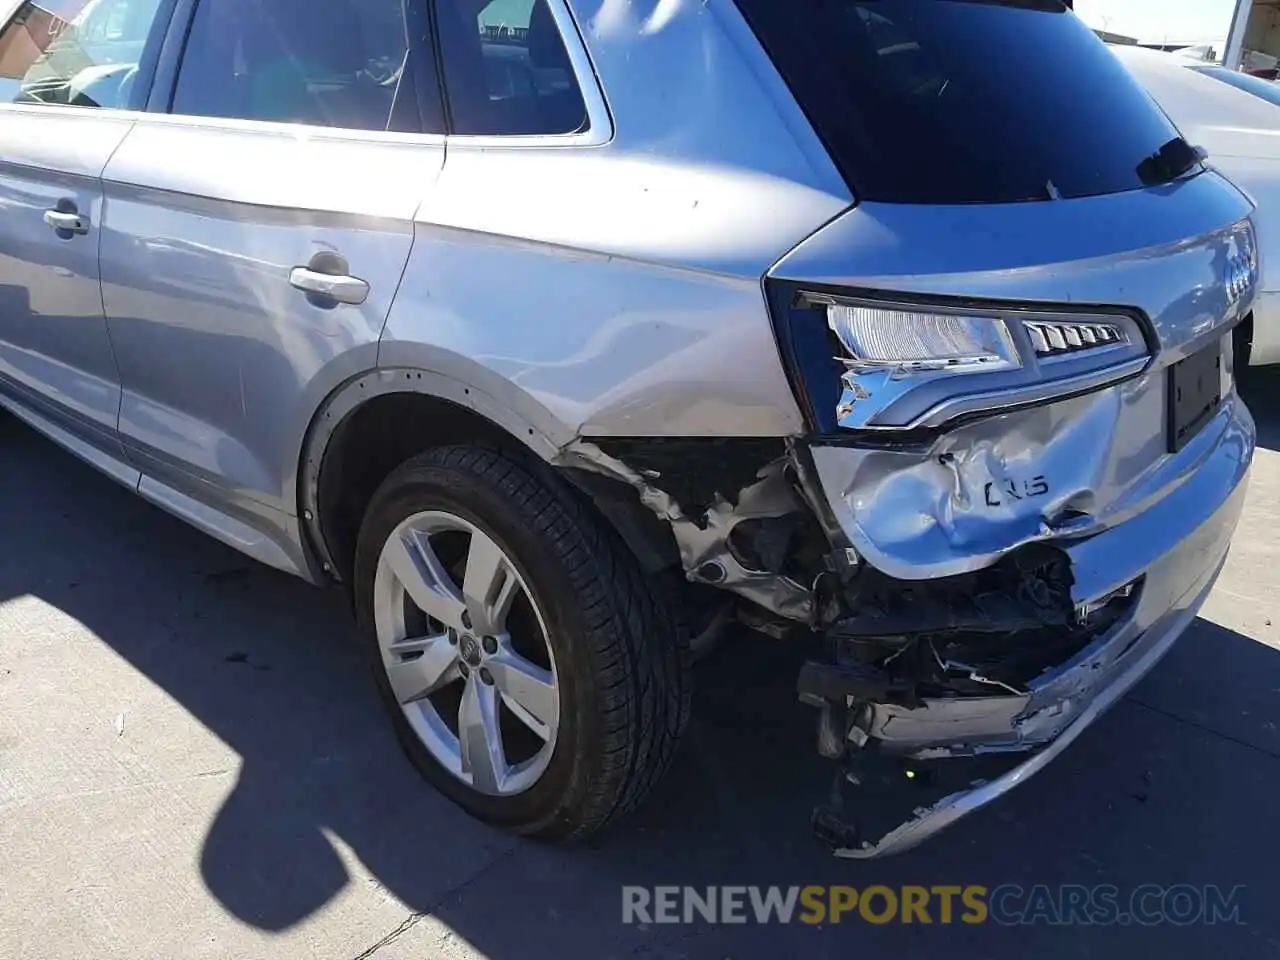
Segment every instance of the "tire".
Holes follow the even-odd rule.
[[[519,834],[554,840],[584,838],[637,807],[669,766],[689,719],[690,679],[688,639],[677,614],[614,533],[569,486],[542,464],[525,464],[489,448],[455,446],[429,450],[398,468],[377,490],[366,513],[357,543],[353,583],[356,618],[381,697],[408,758],[430,783],[477,819]],[[397,578],[386,562],[406,529],[443,522],[432,517],[448,517],[475,528],[467,543],[487,534],[513,568],[528,596],[511,604],[527,603],[545,642],[559,705],[554,736],[543,744],[545,768],[529,786],[507,796],[480,789],[449,765],[455,762],[432,734],[424,739],[422,714],[413,712],[426,701],[435,704],[444,691],[403,705],[391,681],[391,671],[414,661],[387,658],[387,609],[419,609],[403,595],[386,606],[387,584]],[[461,698],[486,688],[475,680],[484,670],[466,666],[465,651],[475,652],[478,639],[450,626],[448,640],[460,650],[454,668],[466,671]],[[408,534],[416,548],[424,534],[445,566],[447,552],[437,547],[450,531]],[[470,553],[452,566],[455,585],[464,584]],[[460,706],[455,734],[461,759],[464,739]],[[447,622],[425,617],[433,633]],[[448,709],[433,705],[434,717],[447,719]]]

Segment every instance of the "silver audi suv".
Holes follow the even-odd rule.
[[[817,751],[832,763],[835,787],[816,804],[812,827],[846,856],[869,856],[909,846],[1020,782],[1055,756],[1166,652],[1214,584],[1241,508],[1255,428],[1232,383],[1231,329],[1249,317],[1259,272],[1250,207],[1059,0],[68,0],[9,3],[0,54],[0,404],[135,492],[258,560],[316,583],[343,583],[394,729],[421,774],[472,814],[525,835],[582,837],[637,805],[668,765],[688,721],[691,659],[736,622],[796,645],[798,699],[814,710]]]

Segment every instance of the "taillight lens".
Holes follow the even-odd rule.
[[[876,367],[891,366],[903,373],[946,371],[950,373],[991,372],[1021,365],[1017,351],[1005,322],[993,317],[948,315],[940,313],[896,310],[835,303],[827,307],[828,324],[848,353],[847,363]]]
[[[1139,373],[1149,361],[1148,343],[1137,318],[1121,312],[1048,312],[1014,305],[985,308],[965,304],[893,302],[778,285],[770,292],[781,316],[789,363],[818,430],[895,430],[938,427],[958,417],[1047,400],[1100,387]]]

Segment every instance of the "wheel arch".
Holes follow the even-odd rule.
[[[408,366],[367,370],[335,387],[313,414],[303,442],[296,477],[300,524],[316,566],[329,578],[346,581],[361,512],[383,478],[403,462],[428,447],[452,443],[480,441],[544,461],[551,460],[573,436],[564,426],[553,425],[548,433],[546,415],[535,421],[474,384],[432,369]]]

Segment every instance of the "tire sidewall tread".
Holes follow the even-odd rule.
[[[647,578],[616,535],[569,486],[542,463],[522,463],[499,451],[474,445],[431,449],[403,464],[386,479],[372,499],[357,544],[353,585],[357,621],[381,696],[411,762],[436,788],[478,818],[517,833],[553,839],[584,838],[637,806],[669,765],[689,719],[689,641],[659,579]],[[442,767],[419,740],[392,695],[373,624],[373,578],[381,550],[392,530],[410,515],[437,508],[462,516],[492,536],[514,562],[541,608],[556,658],[561,711],[556,748],[547,770],[533,787],[512,797],[490,797],[477,793]]]

